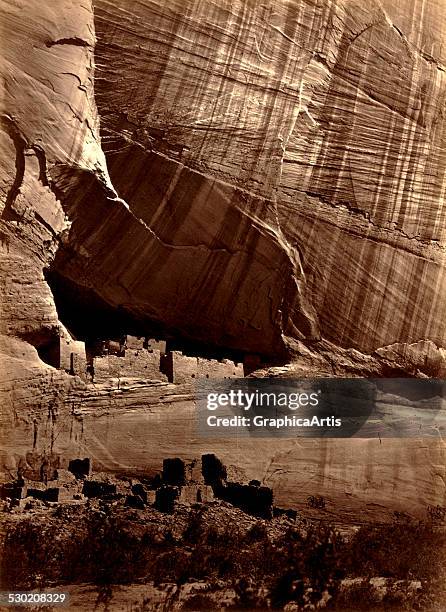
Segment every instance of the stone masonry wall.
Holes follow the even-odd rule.
[[[93,358],[94,378],[95,382],[105,381],[111,378],[132,377],[137,377],[163,381],[167,381],[167,377],[160,371],[160,352],[157,350],[152,351],[144,350],[135,350],[126,350],[124,356],[108,355]]]

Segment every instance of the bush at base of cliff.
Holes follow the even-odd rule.
[[[167,516],[150,510],[140,512],[111,507],[105,512],[93,507],[26,517],[9,525],[3,552],[3,588],[25,590],[59,584],[89,582],[95,584],[101,592],[109,585],[123,585],[138,581],[155,583],[162,590],[167,582],[181,590],[188,583],[199,581],[211,587],[207,595],[217,602],[221,588],[234,592],[234,609],[259,609],[268,607],[277,609],[306,610],[322,607],[334,610],[403,610],[408,609],[431,610],[446,608],[444,563],[446,547],[446,533],[431,525],[408,520],[385,525],[363,526],[349,541],[340,536],[334,528],[321,524],[296,525],[279,521],[258,521],[239,511],[221,505]],[[384,585],[380,592],[376,585],[377,576]],[[414,582],[422,586],[413,589]]]
[[[409,579],[413,578],[426,579],[443,575],[445,564],[446,532],[437,529],[429,523],[408,520],[379,525],[369,525],[360,528],[353,538],[346,552],[345,565],[347,572],[356,576],[378,576],[391,577],[399,579]]]

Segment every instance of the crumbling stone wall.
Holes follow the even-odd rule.
[[[179,351],[171,351],[163,356],[161,369],[166,373],[169,381],[178,384],[188,383],[192,380],[199,378],[243,378],[243,366],[227,359],[219,360],[201,358],[201,357],[188,356]]]
[[[227,481],[227,468],[215,454],[206,454],[202,456],[202,471],[205,483],[211,486],[215,496],[226,501],[250,514],[264,518],[271,518],[273,507],[273,494],[272,489],[261,485],[260,481],[253,480],[248,484]]]
[[[90,475],[91,467],[91,462],[89,458],[83,459],[74,459],[68,462],[64,460],[57,454],[43,454],[35,452],[31,452],[26,455],[26,460],[21,462],[18,468],[17,478],[13,481],[0,484],[0,498],[9,499],[12,506],[26,507],[29,502],[29,498],[43,502],[64,502],[85,499],[82,494],[86,482],[85,478]],[[92,484],[87,486],[95,487],[93,482]]]
[[[206,503],[214,500],[214,493],[213,489],[209,484],[205,484],[203,475],[198,461],[194,461],[187,463],[180,458],[168,458],[163,461],[163,467],[162,476],[156,491],[155,505],[160,511],[167,512],[173,512],[176,502],[191,504],[198,503]]]
[[[244,375],[243,370],[243,365],[227,359],[218,360],[210,359],[206,359],[199,357],[197,361],[198,372],[200,377],[213,378],[243,378]]]
[[[260,486],[247,484],[233,483],[227,483],[224,487],[219,488],[218,492],[218,496],[233,505],[252,515],[267,519],[272,518],[273,506],[273,493],[271,488],[264,486]]]
[[[83,459],[74,459],[69,461],[68,466],[68,471],[73,474],[77,478],[83,478],[91,474],[91,462],[90,458],[85,458]]]
[[[74,339],[70,335],[63,327],[53,334],[51,338],[45,343],[38,347],[38,352],[41,359],[49,365],[57,369],[63,370],[72,375],[78,376],[85,380],[87,375],[87,363],[85,343]]]
[[[136,350],[126,350],[124,356],[119,356],[111,354],[93,358],[94,380],[96,382],[106,381],[111,378],[132,377],[136,377],[145,378],[153,380],[167,381],[167,376],[160,371],[160,352],[157,350],[150,351],[145,349]]]
[[[205,484],[215,487],[220,486],[227,480],[227,468],[215,454],[203,454],[201,460],[202,468],[202,472]]]
[[[164,485],[156,491],[155,507],[162,512],[168,513],[172,513],[175,508],[175,503],[178,498],[179,494],[178,488],[173,486],[168,485]]]
[[[187,482],[199,484],[205,484],[202,468],[202,464],[200,460],[195,459],[185,465],[186,473],[186,478]]]
[[[86,357],[85,343],[66,337],[60,337],[60,360],[59,367],[72,375],[76,375],[86,380],[86,368],[87,364]]]
[[[143,337],[138,337],[130,335],[126,335],[124,341],[124,349],[127,350],[142,350],[146,347],[144,345],[145,343],[145,338]]]
[[[179,486],[185,485],[186,481],[186,466],[184,461],[179,458],[168,458],[164,459],[163,463],[162,482],[168,485]]]
[[[88,343],[88,350],[89,372],[95,382],[105,382],[111,378],[132,377],[137,377],[170,382],[176,384],[184,384],[198,378],[236,378],[244,376],[243,365],[226,359],[218,360],[185,355],[179,351],[167,351],[165,341],[144,337],[126,335],[120,341],[104,340]]]
[[[82,493],[87,497],[101,497],[116,494],[117,490],[115,485],[117,484],[100,481],[92,480],[85,480],[83,486]]]
[[[144,337],[144,342],[143,346],[145,349],[155,351],[155,350],[160,351],[161,354],[166,353],[166,341],[164,340],[159,340],[146,337],[145,339]]]
[[[26,455],[19,460],[18,469],[18,477],[33,481],[44,482],[52,480],[56,477],[57,472],[62,466],[62,460],[60,455],[55,453],[42,453],[34,451],[28,451]]]
[[[212,487],[208,485],[202,485],[189,483],[182,487],[181,487],[178,499],[179,502],[184,503],[192,504],[197,503],[207,503],[214,500],[214,495]]]
[[[252,515],[268,519],[273,517],[273,491],[268,487],[262,486],[260,481],[252,480],[247,484],[227,480],[228,469],[215,454],[206,454],[201,457],[201,464],[197,459],[187,463],[179,457],[167,458],[163,461],[162,473],[156,478],[143,482],[122,478],[115,478],[106,473],[91,474],[91,460],[87,458],[76,458],[63,463],[58,456],[47,457],[34,453],[29,455],[29,462],[20,469],[15,480],[0,485],[0,498],[7,500],[14,506],[26,507],[27,499],[31,497],[42,502],[69,502],[77,503],[88,498],[102,498],[111,501],[125,498],[125,505],[138,509],[143,509],[152,503],[159,511],[170,513],[174,512],[176,503],[191,504],[212,502],[216,497],[224,500]],[[275,512],[285,513],[287,511],[279,509]]]
[[[161,353],[166,353],[166,341],[162,340],[155,339],[147,337],[139,337],[130,335],[126,335],[124,341],[124,346],[126,350],[141,350],[158,351]]]

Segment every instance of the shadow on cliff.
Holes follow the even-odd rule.
[[[71,316],[69,303],[62,305],[58,287],[71,287],[69,301],[77,296],[101,313],[100,320],[92,314],[91,327],[128,324],[144,325],[187,340],[232,351],[256,353],[276,362],[284,362],[290,357],[285,335],[318,339],[314,321],[308,318],[308,309],[302,306],[302,285],[296,282],[294,265],[274,233],[238,208],[236,190],[228,194],[192,171],[184,169],[184,183],[167,211],[155,212],[158,218],[151,228],[148,218],[138,217],[126,203],[108,190],[95,174],[56,166],[51,170],[51,186],[60,200],[72,226],[61,238],[61,244],[47,277],[59,302],[59,309]],[[217,208],[224,209],[217,220],[201,195],[204,189],[214,188],[218,193]],[[206,231],[202,219],[206,217]],[[90,326],[87,315],[85,326]]]

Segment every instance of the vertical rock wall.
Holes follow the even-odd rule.
[[[88,242],[97,265],[88,280],[103,291],[109,301],[123,305],[142,316],[146,313],[189,336],[232,347],[275,353],[298,339],[316,340],[321,337],[368,352],[395,342],[409,343],[428,338],[440,347],[445,343],[446,297],[445,289],[444,126],[445,78],[442,38],[446,16],[442,3],[406,2],[397,9],[391,2],[258,2],[138,2],[129,10],[128,3],[99,0],[94,4],[97,37],[95,93],[101,119],[102,141],[113,183],[144,228],[104,221],[102,213],[92,220],[100,246],[112,234],[112,252],[105,257],[100,247]],[[83,262],[60,258],[60,271],[77,278]]]
[[[33,2],[3,2],[4,45],[2,115],[4,274],[9,277],[2,314],[4,332],[28,337],[58,323],[41,271],[45,265],[142,321],[155,321],[178,335],[220,346],[274,355],[292,352],[295,340],[326,340],[366,352],[391,344],[430,340],[438,346],[445,346],[445,291],[444,124],[445,74],[442,41],[446,11],[442,2],[407,1],[400,6],[375,0],[306,2],[301,0],[262,3],[246,1],[111,2],[96,0],[93,6],[67,2],[42,4],[38,12]],[[16,291],[26,277],[30,280],[19,314]]]

